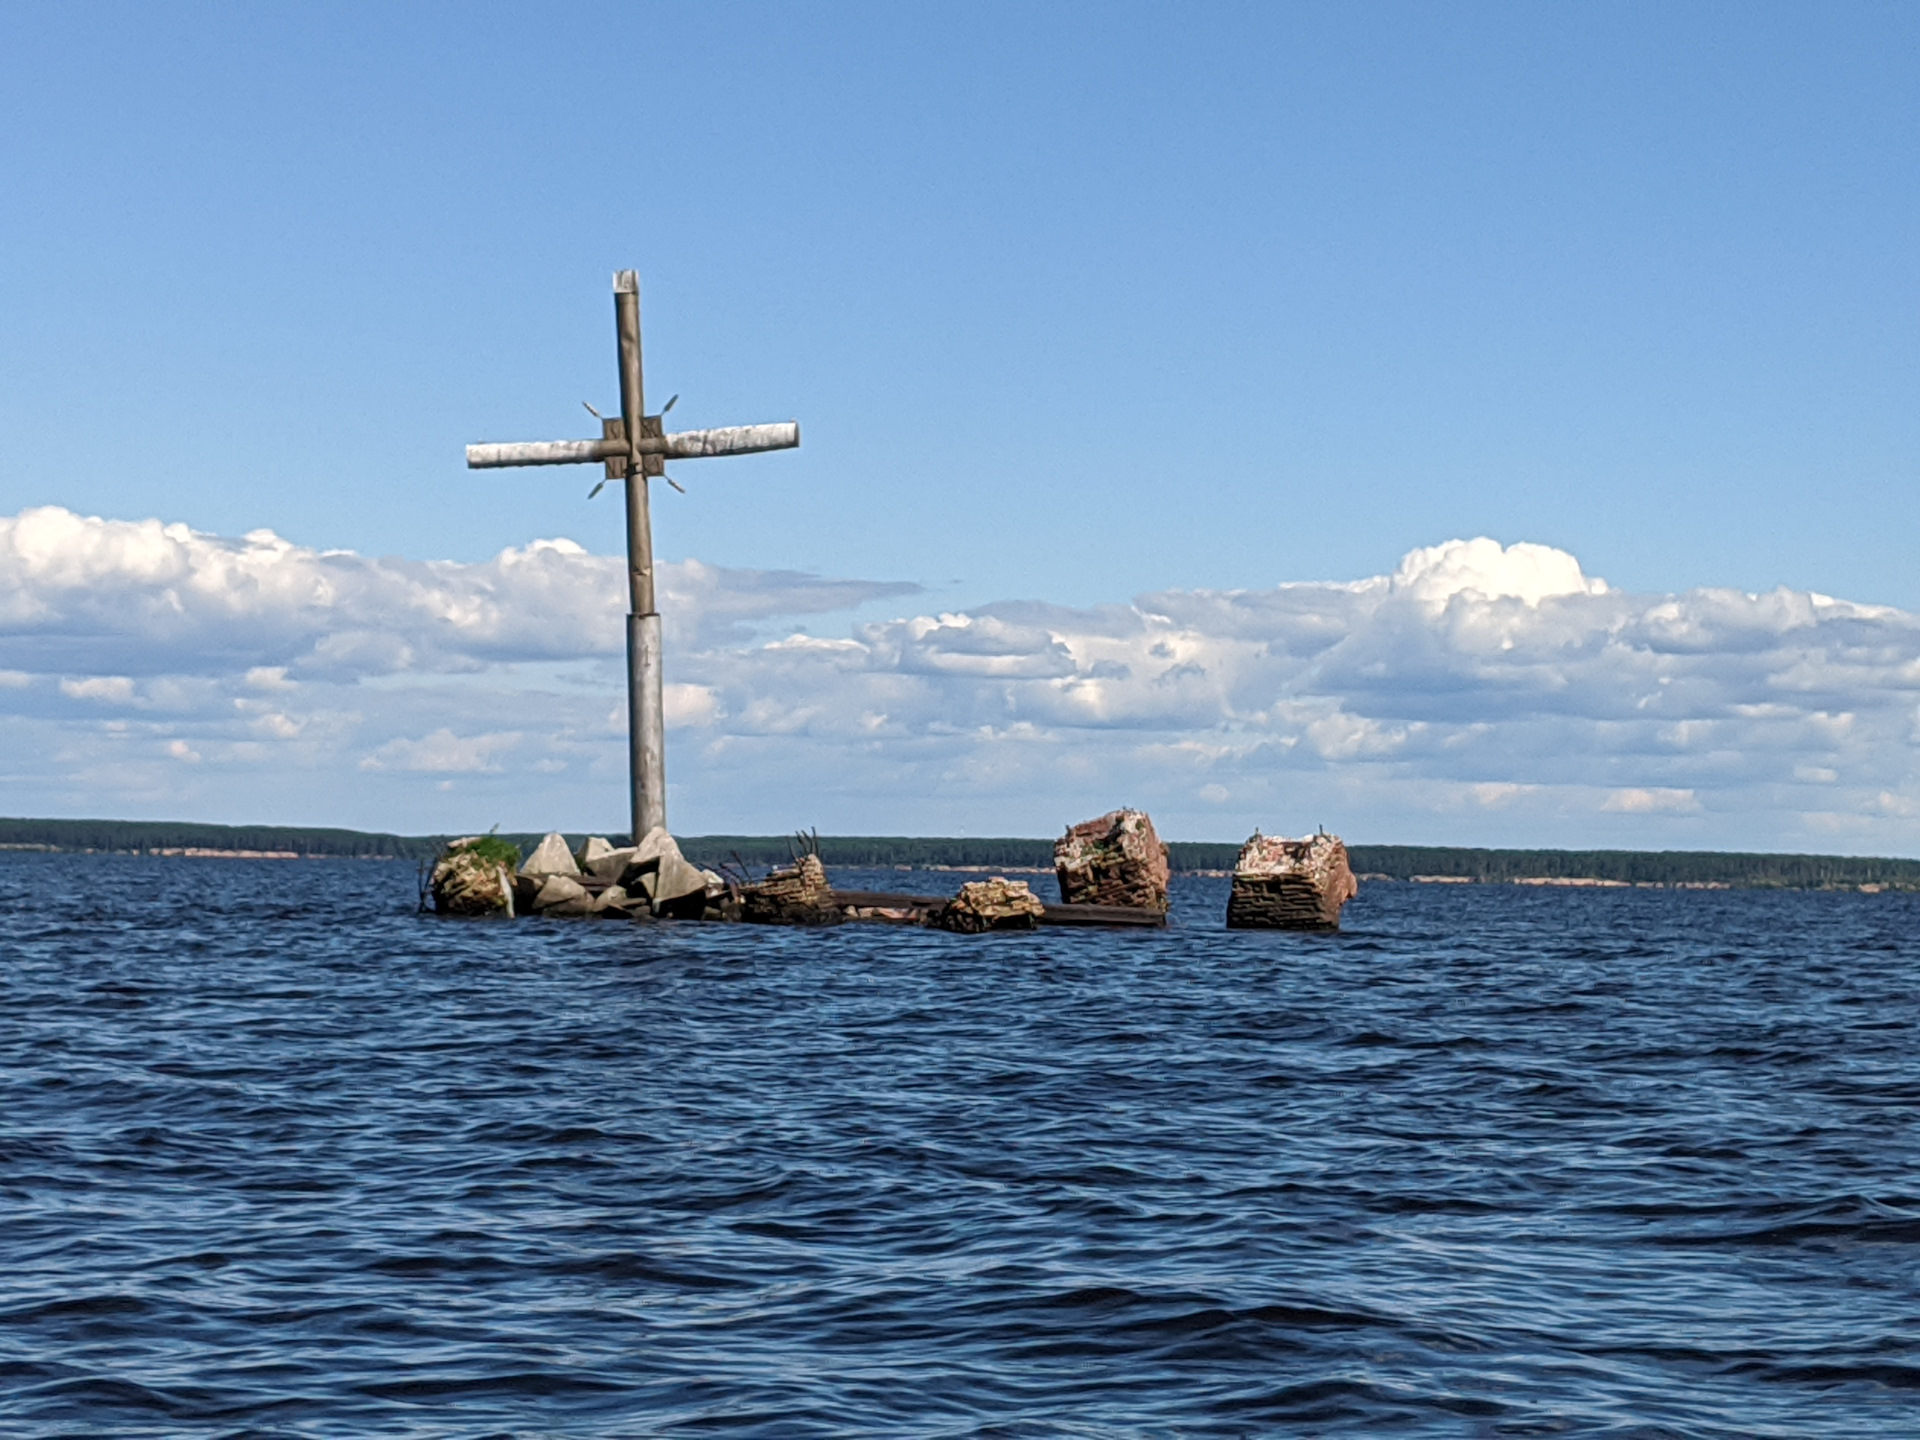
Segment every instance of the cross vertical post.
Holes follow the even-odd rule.
[[[661,619],[656,609],[647,457],[637,448],[646,425],[637,272],[618,271],[614,279],[622,432],[628,443],[624,479],[630,608],[626,621],[632,843],[637,844],[652,828],[665,828],[664,734]]]
[[[468,445],[466,463],[472,469],[605,463],[605,482],[622,479],[626,505],[629,611],[626,620],[631,821],[633,842],[637,845],[652,828],[665,828],[664,732],[661,618],[657,610],[649,502],[649,479],[664,475],[666,459],[698,459],[792,448],[800,443],[797,421],[665,433],[663,420],[677,396],[657,415],[645,414],[637,272],[623,269],[614,278],[621,417],[604,417],[599,439]]]

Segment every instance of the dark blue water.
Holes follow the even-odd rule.
[[[413,915],[414,872],[401,864],[6,857],[0,882],[0,1434],[621,1435],[625,1434],[1783,1436],[1920,1433],[1920,902],[1885,896],[1368,886],[1336,939],[1221,931],[1224,881],[1185,881],[1171,931],[964,938],[918,931],[438,921]],[[844,874],[842,883],[950,885],[957,877]]]

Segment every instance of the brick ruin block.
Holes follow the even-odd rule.
[[[1168,908],[1169,861],[1167,847],[1159,838],[1148,815],[1137,810],[1121,809],[1071,827],[1054,848],[1056,874],[1063,905],[1094,904],[1131,907],[1164,915]]]
[[[1228,928],[1245,929],[1261,928],[1327,932],[1338,930],[1342,906],[1357,894],[1357,883],[1350,870],[1345,845],[1338,837],[1323,833],[1299,840],[1263,836],[1257,830],[1240,852],[1235,868],[1226,919]]]
[[[789,868],[772,870],[765,879],[743,889],[740,918],[748,922],[799,925],[835,925],[844,918],[841,909],[834,904],[832,890],[818,853],[802,853]]]

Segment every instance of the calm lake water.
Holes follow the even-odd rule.
[[[415,873],[400,864],[0,857],[0,1432],[9,1435],[1126,1435],[1849,1436],[1920,1431],[1920,901],[1890,896],[1367,885],[1338,938],[1224,932],[1224,880],[1181,881],[1170,931],[963,937],[871,926],[812,932],[721,926],[450,922],[414,915]],[[962,877],[841,871],[841,884],[949,889]]]

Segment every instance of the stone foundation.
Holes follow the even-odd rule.
[[[1062,903],[1131,907],[1164,915],[1168,908],[1169,864],[1167,846],[1160,840],[1149,817],[1142,811],[1121,809],[1069,828],[1054,848],[1055,867]]]
[[[1278,929],[1325,932],[1338,930],[1342,906],[1357,893],[1357,884],[1349,868],[1345,846],[1338,837],[1320,834],[1298,841],[1256,834],[1244,846],[1235,867],[1226,920],[1229,929]]]

